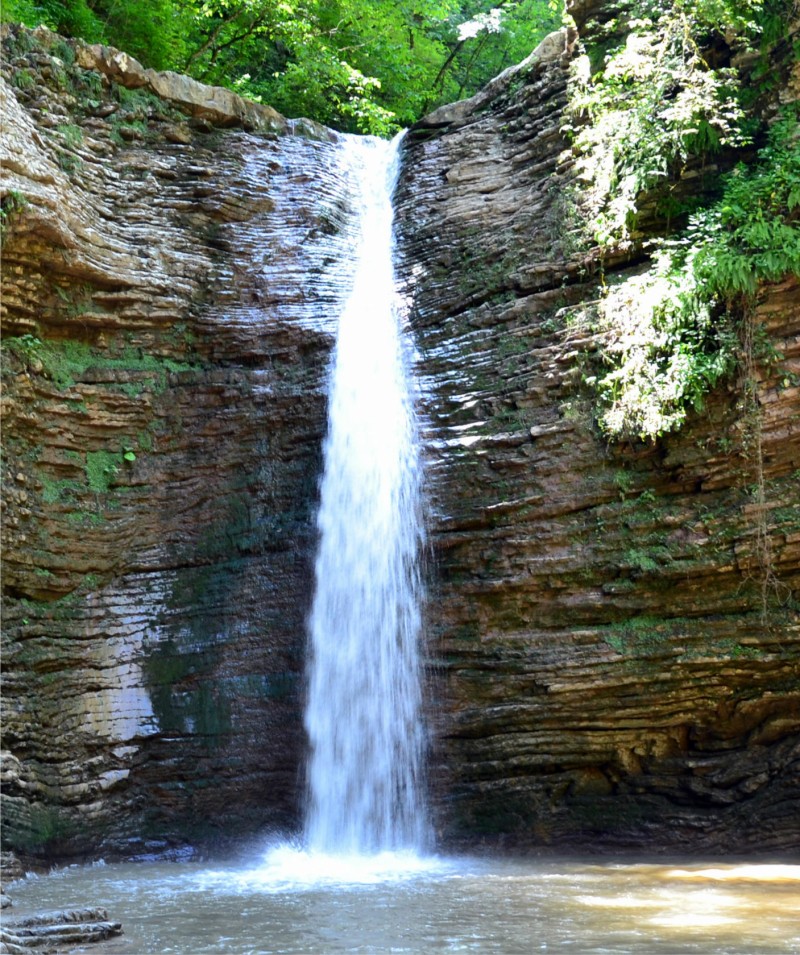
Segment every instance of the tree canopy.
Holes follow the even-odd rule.
[[[231,87],[246,96],[271,105],[288,116],[306,116],[345,131],[387,135],[441,104],[470,95],[504,68],[524,58],[543,37],[561,23],[561,4],[556,0],[4,0],[3,19],[35,26],[41,23],[65,35],[120,47],[154,69],[183,71],[204,82]]]

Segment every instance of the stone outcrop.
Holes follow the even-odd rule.
[[[328,361],[336,311],[349,282],[350,186],[335,135],[177,76],[149,72],[120,52],[12,29],[6,33],[2,93],[4,560],[3,817],[8,844],[26,855],[140,854],[297,825],[302,795],[302,685]],[[417,340],[425,421],[431,553],[426,621],[430,669],[431,785],[439,832],[448,843],[757,850],[800,846],[800,642],[796,597],[800,576],[799,451],[800,289],[795,278],[762,291],[756,318],[783,359],[757,369],[767,512],[753,505],[754,464],[737,381],[721,386],[683,431],[652,444],[610,444],[598,434],[584,377],[603,347],[587,316],[597,295],[597,251],[580,244],[569,193],[575,174],[562,129],[574,35],[563,32],[471,100],[438,111],[407,134],[398,204],[400,267]],[[762,606],[760,547],[767,539],[775,583]],[[621,276],[642,263],[611,261],[606,269]]]
[[[95,71],[126,89],[148,91],[192,117],[205,120],[220,127],[240,127],[246,130],[282,134],[300,133],[310,138],[335,141],[338,135],[328,128],[307,119],[289,120],[270,107],[241,97],[226,88],[207,86],[187,76],[168,71],[147,70],[136,60],[124,52],[98,44],[91,45],[79,41],[74,44],[75,64],[82,69]]]
[[[42,914],[6,921],[0,933],[0,951],[9,955],[23,955],[33,949],[41,953],[64,951],[65,946],[74,946],[103,941],[120,936],[123,932],[121,923],[109,920],[107,911],[101,908]]]
[[[713,851],[783,850],[800,845],[800,639],[797,594],[800,577],[800,387],[800,287],[797,276],[762,291],[754,320],[782,358],[757,370],[766,509],[760,512],[751,493],[758,479],[751,426],[743,418],[741,381],[719,388],[682,431],[651,444],[608,442],[595,427],[593,393],[583,382],[602,355],[602,338],[590,321],[599,290],[597,251],[580,243],[579,208],[567,201],[577,180],[564,126],[574,37],[563,32],[485,95],[433,114],[409,132],[398,207],[401,267],[418,345],[427,425],[432,589],[427,616],[434,693],[432,774],[440,832],[447,841],[527,848],[538,845]],[[641,268],[638,262],[605,262],[607,283]],[[769,581],[758,548],[770,549]]]

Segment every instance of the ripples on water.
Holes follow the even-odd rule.
[[[102,905],[126,930],[121,939],[72,951],[97,955],[200,955],[207,953],[230,955],[376,953],[569,953],[613,955],[696,953],[703,955],[777,955],[800,952],[800,865],[592,864],[431,857],[386,853],[364,859],[311,854],[281,845],[247,864],[131,863],[74,867],[14,884],[10,893],[15,901],[14,913]]]

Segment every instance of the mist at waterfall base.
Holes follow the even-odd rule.
[[[15,917],[31,912],[101,906],[124,925],[123,937],[73,951],[131,955],[407,953],[601,953],[773,955],[800,951],[800,927],[796,915],[800,865],[618,864],[446,857],[432,852],[423,793],[419,634],[420,464],[408,351],[395,303],[391,265],[391,179],[388,143],[352,139],[342,155],[362,187],[361,250],[350,299],[341,316],[330,381],[329,422],[320,497],[316,590],[311,616],[306,725],[310,745],[307,818],[300,838],[259,847],[249,857],[217,863],[154,861],[70,867],[43,877],[31,876],[11,887]]]

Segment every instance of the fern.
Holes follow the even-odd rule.
[[[800,273],[800,232],[795,211],[800,203],[800,128],[795,114],[788,112],[771,128],[767,143],[752,166],[740,165],[725,178],[722,197],[708,208],[691,216],[686,230],[676,238],[657,241],[650,270],[610,289],[600,308],[607,335],[606,358],[612,369],[594,379],[601,402],[600,424],[609,435],[652,438],[681,426],[690,408],[701,409],[704,395],[735,368],[739,351],[738,316],[750,306],[760,285]]]

